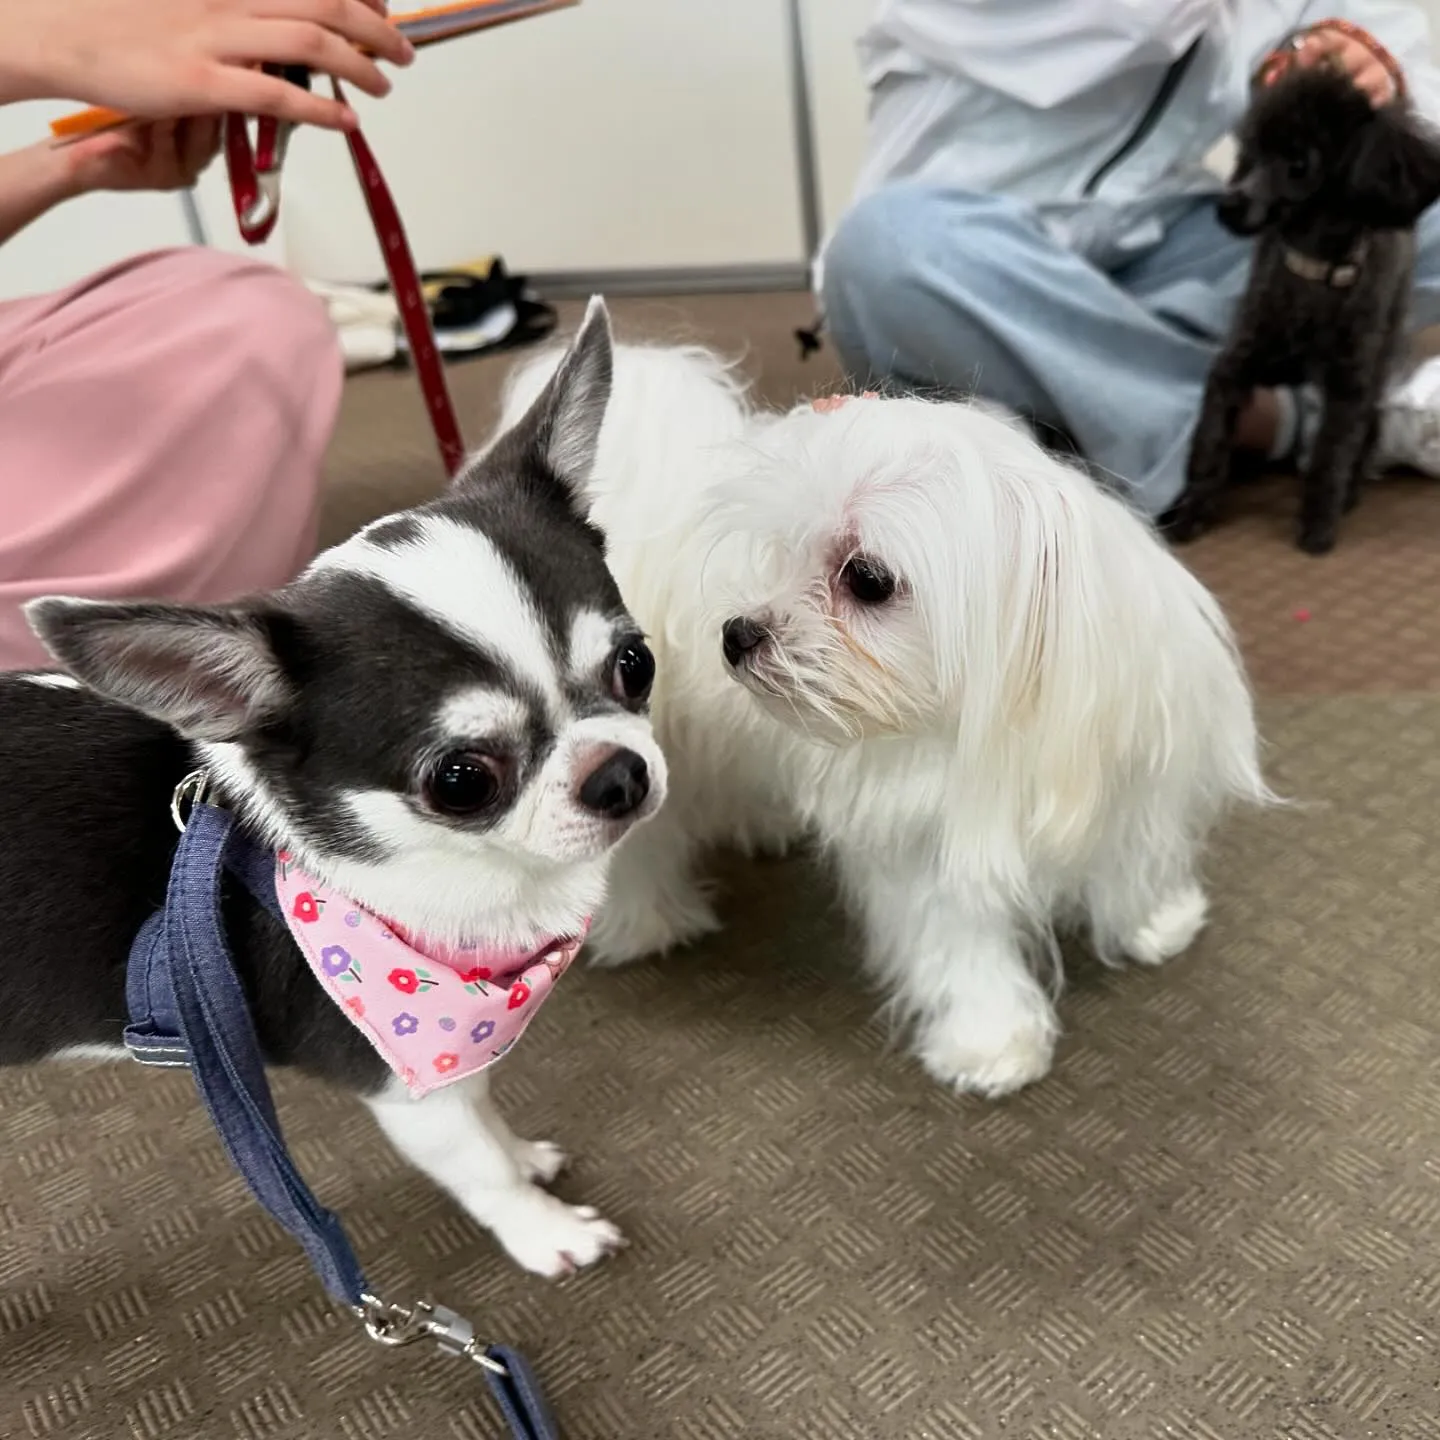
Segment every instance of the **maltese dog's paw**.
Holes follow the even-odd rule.
[[[973,1012],[959,1019],[953,1016],[926,1029],[916,1052],[927,1072],[940,1083],[990,1099],[1003,1097],[1045,1077],[1051,1066],[1059,1026],[1047,1006],[1044,1010],[1030,1008],[985,1026]]]
[[[1133,960],[1146,965],[1159,965],[1177,956],[1189,948],[1205,924],[1208,908],[1206,897],[1198,885],[1191,884],[1173,894],[1160,904],[1146,923],[1126,944],[1125,951]]]
[[[546,1185],[553,1181],[568,1165],[569,1157],[558,1145],[547,1141],[526,1141],[516,1139],[511,1150],[512,1157],[526,1180],[535,1184]]]
[[[699,889],[690,887],[667,895],[614,893],[605,903],[589,935],[585,949],[591,964],[603,968],[613,967],[680,948],[720,929],[720,923],[708,899]]]
[[[592,1208],[571,1206],[542,1190],[528,1186],[506,1202],[504,1213],[491,1221],[491,1229],[510,1256],[527,1271],[552,1279],[562,1278],[592,1264],[622,1248],[625,1242],[619,1230]]]

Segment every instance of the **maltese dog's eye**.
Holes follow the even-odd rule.
[[[492,806],[501,793],[501,765],[493,757],[470,751],[456,751],[445,754],[430,772],[425,781],[425,795],[430,804],[438,813],[458,817],[471,816]]]
[[[893,598],[896,588],[896,579],[880,562],[858,555],[847,562],[840,573],[840,580],[856,601],[864,605],[873,606],[883,604]]]
[[[636,639],[622,645],[615,658],[613,683],[617,698],[630,703],[641,703],[648,697],[655,675],[655,663],[652,653],[643,641]]]

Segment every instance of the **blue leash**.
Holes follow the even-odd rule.
[[[203,802],[205,775],[199,771],[180,784],[172,810],[182,831],[168,882],[165,906],[144,924],[131,949],[127,974],[127,1049],[143,1064],[189,1068],[203,1102],[230,1158],[258,1202],[300,1244],[330,1296],[357,1314],[371,1340],[393,1348],[429,1337],[445,1351],[478,1365],[516,1440],[558,1440],[558,1432],[537,1381],[524,1357],[506,1346],[481,1344],[468,1320],[446,1308],[423,1301],[407,1306],[382,1302],[373,1294],[337,1216],[322,1207],[295,1167],[283,1139],[248,1006],[226,942],[220,910],[221,877],[228,867],[277,916],[272,859],[237,832],[231,813]],[[192,801],[188,819],[181,819],[181,805]]]

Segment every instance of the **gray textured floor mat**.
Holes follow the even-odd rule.
[[[519,1130],[560,1140],[579,1157],[561,1190],[605,1207],[634,1245],[599,1270],[554,1287],[511,1271],[447,1200],[399,1167],[355,1104],[306,1084],[280,1087],[297,1158],[348,1223],[378,1285],[450,1299],[533,1354],[570,1440],[896,1437],[900,1440],[1434,1439],[1440,1426],[1440,986],[1436,985],[1434,860],[1440,828],[1440,699],[1290,699],[1265,706],[1276,783],[1314,807],[1249,819],[1228,830],[1214,856],[1215,924],[1195,952],[1162,972],[1082,970],[1062,1007],[1068,1032],[1051,1079],[996,1106],[945,1096],[886,1043],[823,888],[797,863],[733,870],[723,938],[672,963],[570,979],[501,1074],[501,1099]],[[499,1427],[475,1376],[440,1357],[379,1352],[323,1299],[296,1251],[249,1203],[206,1128],[186,1077],[104,1066],[4,1073],[0,1093],[0,1435],[205,1440],[496,1436]]]

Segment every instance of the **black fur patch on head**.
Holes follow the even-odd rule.
[[[417,794],[423,759],[448,737],[436,735],[435,719],[446,698],[481,685],[515,697],[530,715],[528,753],[515,759],[528,766],[554,740],[541,698],[496,655],[484,653],[368,576],[338,570],[317,575],[296,587],[268,618],[275,654],[295,689],[295,702],[281,719],[239,742],[266,791],[290,815],[302,817],[306,838],[325,853],[374,862],[384,857],[341,800],[347,792],[377,790]]]
[[[364,532],[371,543],[384,548],[394,549],[415,541],[420,536],[420,524],[411,512],[402,512],[372,523]]]
[[[384,858],[341,798],[348,792],[383,790],[420,799],[426,765],[458,742],[481,742],[503,760],[514,781],[502,807],[462,822],[472,833],[498,823],[554,745],[559,717],[531,679],[507,663],[503,634],[489,649],[407,602],[374,577],[337,568],[305,578],[265,614],[274,652],[295,693],[286,714],[239,742],[268,794],[291,815],[302,817],[306,839],[324,853],[373,862]],[[535,501],[497,487],[493,495],[451,496],[418,513],[454,521],[480,530],[520,578],[527,600],[547,631],[558,690],[571,629],[576,616],[587,611],[613,617],[616,640],[633,629],[592,533],[568,513],[537,517]],[[511,699],[525,719],[502,735],[446,735],[436,728],[445,703],[480,688]],[[599,689],[599,677],[576,714],[621,707]],[[486,595],[476,594],[477,619],[483,619]]]

